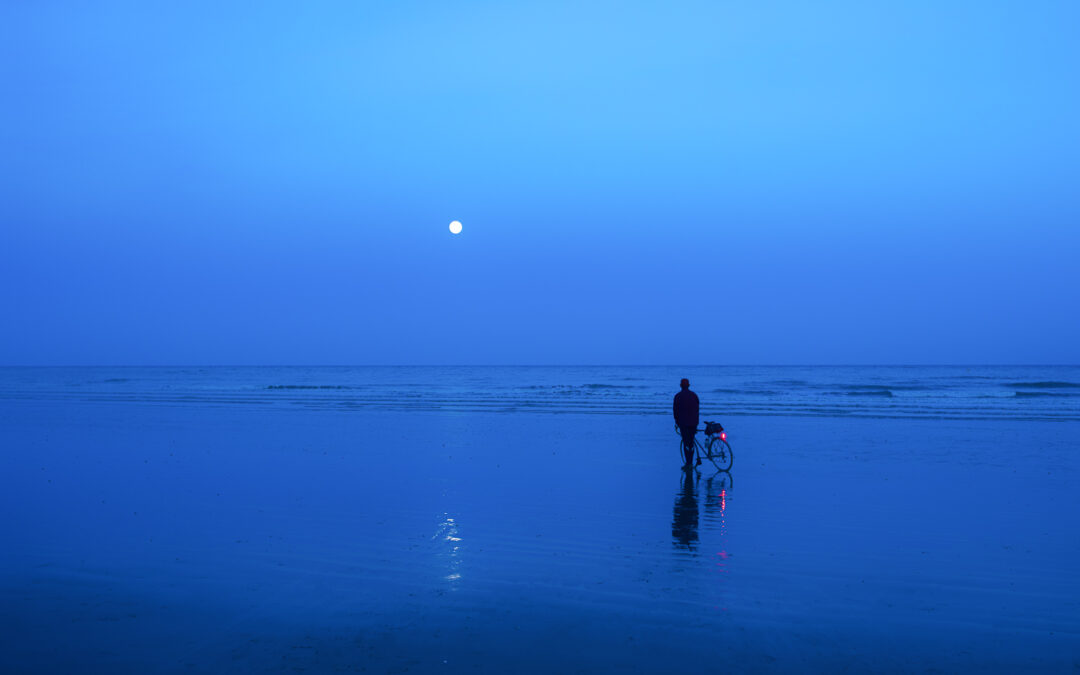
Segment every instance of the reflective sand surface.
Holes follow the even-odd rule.
[[[732,474],[684,474],[678,467],[677,440],[664,416],[369,411],[26,400],[0,406],[3,550],[0,559],[3,670],[70,672],[432,672],[752,670],[1074,669],[1080,658],[1080,542],[1077,444],[1080,428],[1073,422],[737,417],[724,419],[736,454]]]

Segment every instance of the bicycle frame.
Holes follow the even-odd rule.
[[[731,469],[733,452],[727,441],[726,433],[718,423],[713,434],[706,433],[705,444],[698,440],[697,433],[705,433],[707,429],[697,429],[694,438],[694,458],[697,464],[701,464],[704,459],[709,459],[720,471],[727,471]],[[685,459],[683,445],[681,441],[679,445],[680,459]],[[681,433],[676,426],[677,433]]]

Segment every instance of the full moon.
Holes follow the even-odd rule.
[[[462,230],[462,225],[460,221],[454,220],[449,225],[449,229],[451,233],[455,234],[459,234]]]

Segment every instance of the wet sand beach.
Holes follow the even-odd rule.
[[[1080,426],[1073,421],[814,418],[752,415],[724,418],[736,456],[732,473],[681,472],[670,419],[662,415],[602,415],[323,409],[50,400],[5,400],[0,408],[3,550],[0,554],[0,666],[6,672],[555,672],[1015,670],[1061,672],[1080,668],[1080,542],[1077,444]]]

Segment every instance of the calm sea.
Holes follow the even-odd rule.
[[[0,368],[0,400],[103,401],[159,405],[270,406],[336,410],[461,411],[670,415],[670,403],[681,377],[688,377],[701,399],[704,418],[747,415],[901,418],[1048,420],[1080,420],[1080,366],[1044,366],[733,367],[608,366],[604,367],[407,367],[188,367]]]

